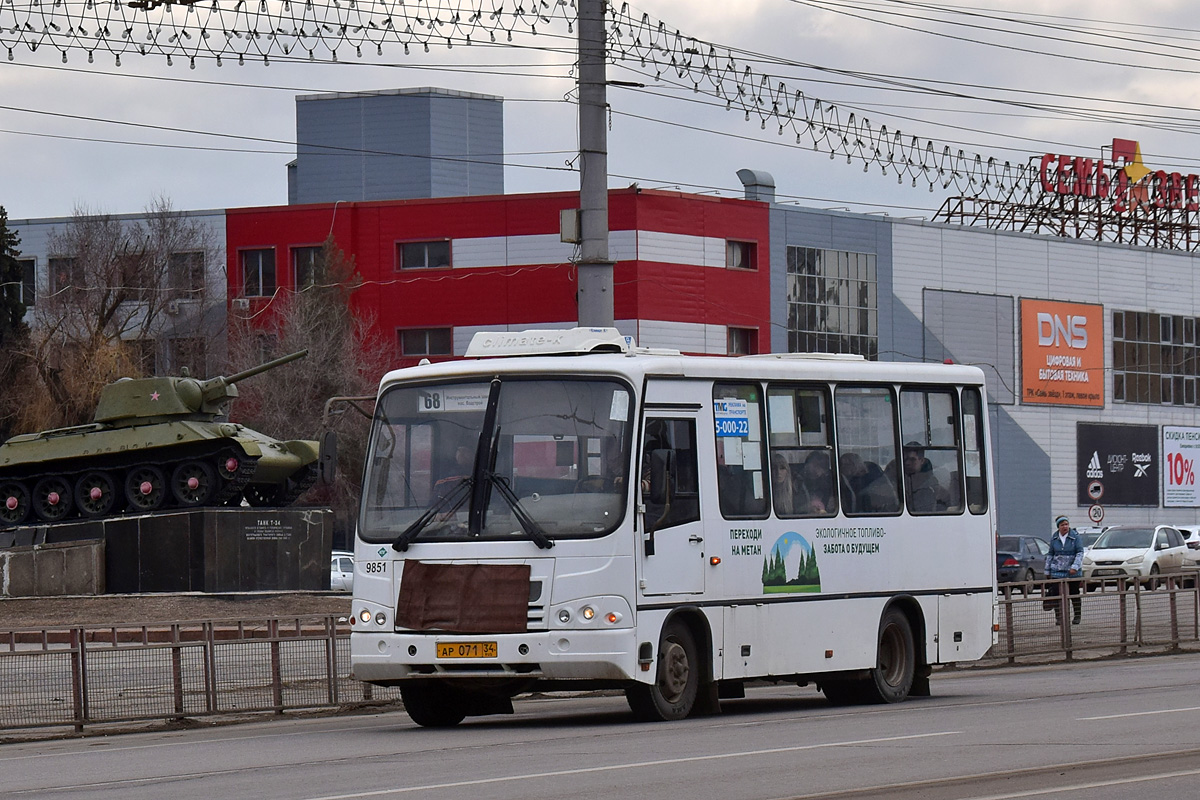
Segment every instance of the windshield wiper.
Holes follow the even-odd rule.
[[[488,479],[511,508],[514,515],[529,538],[541,549],[548,549],[554,547],[554,542],[539,524],[527,512],[505,478],[493,472],[487,475]]]
[[[410,543],[417,538],[438,515],[442,513],[451,514],[456,512],[471,494],[469,490],[474,484],[473,477],[468,476],[462,478],[439,500],[429,508],[400,534],[392,544],[393,549],[400,552],[406,551]]]

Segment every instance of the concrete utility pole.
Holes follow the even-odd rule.
[[[605,0],[578,0],[580,172],[580,232],[581,256],[578,268],[578,325],[591,327],[610,327],[614,326],[613,262],[609,260],[608,238],[606,57]]]

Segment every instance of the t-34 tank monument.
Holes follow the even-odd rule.
[[[92,423],[16,436],[0,445],[0,558],[29,557],[25,594],[62,594],[81,582],[58,579],[71,568],[37,565],[53,556],[45,546],[74,542],[94,549],[89,560],[99,565],[90,583],[99,592],[191,591],[229,591],[328,588],[331,514],[327,509],[285,509],[316,481],[319,452],[317,441],[277,439],[225,419],[231,401],[238,396],[238,383],[307,355],[303,350],[232,375],[202,380],[187,375],[119,380],[104,387]],[[11,586],[1,593],[20,594]]]
[[[238,392],[235,384],[307,355],[303,350],[226,377],[198,380],[187,376],[121,379],[104,387],[91,424],[15,436],[0,446],[0,525],[20,525],[33,518],[45,522],[58,522],[77,516],[99,520],[122,512],[145,513],[171,508],[237,505],[244,498],[252,506],[285,506],[299,497],[315,481],[318,442],[305,440],[280,441],[236,423],[219,421]]]

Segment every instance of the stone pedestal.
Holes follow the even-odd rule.
[[[205,508],[53,525],[27,526],[0,531],[0,548],[95,540],[104,541],[104,581],[107,593],[173,592],[192,591],[223,593],[227,592],[329,589],[333,513],[324,508]]]

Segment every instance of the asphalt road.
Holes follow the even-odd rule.
[[[757,800],[816,797],[963,800],[1039,797],[1103,799],[1142,796],[1195,797],[1200,779],[1200,654],[935,674],[932,696],[892,706],[831,707],[812,688],[768,687],[751,689],[746,700],[726,701],[720,716],[663,724],[634,724],[620,696],[519,699],[514,716],[475,718],[452,730],[420,730],[402,713],[264,721],[240,725],[0,746],[0,794],[3,798],[173,800],[245,797],[296,800],[348,800],[360,798],[517,799],[657,798],[676,800]]]

